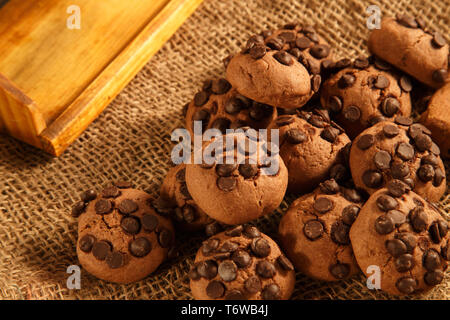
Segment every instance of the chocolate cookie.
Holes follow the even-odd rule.
[[[277,109],[271,106],[253,101],[239,94],[236,89],[231,87],[227,80],[223,79],[205,80],[202,90],[195,95],[193,100],[186,107],[186,127],[192,135],[194,131],[193,121],[202,121],[202,131],[212,128],[219,129],[223,134],[228,129],[234,129],[247,126],[257,129],[266,128],[277,115]]]
[[[350,245],[349,232],[351,226],[358,215],[363,199],[356,190],[340,187],[335,180],[327,180],[311,194],[304,195],[293,202],[279,224],[279,237],[281,246],[298,271],[316,279],[327,281],[335,281],[351,277],[356,274],[359,270]]]
[[[329,176],[330,170],[335,164],[344,162],[342,154],[350,141],[343,129],[329,119],[327,110],[317,110],[313,112],[301,112],[296,115],[284,115],[277,118],[268,129],[279,129],[280,155],[285,163],[289,173],[289,180],[288,187],[290,191],[300,193],[308,192],[314,189],[318,184]]]
[[[400,69],[409,74],[418,80],[430,86],[437,88],[441,86],[449,80],[449,47],[442,35],[438,32],[434,32],[427,30],[424,26],[422,19],[413,17],[407,14],[403,14],[393,18],[391,17],[382,19],[381,28],[372,30],[368,43],[370,51]]]
[[[439,146],[441,150],[441,157],[450,159],[450,83],[437,90],[431,98],[426,111],[421,115],[420,122],[422,123],[431,130],[433,138]]]
[[[321,62],[332,57],[331,48],[317,33],[313,27],[292,23],[279,30],[273,31],[269,30],[250,38],[241,52],[235,55],[228,63],[226,72],[228,81],[242,94],[259,102],[282,108],[298,108],[304,105],[320,87],[321,81]]]
[[[353,142],[350,154],[350,168],[355,185],[371,194],[393,179],[399,179],[406,183],[411,189],[429,201],[434,202],[438,201],[444,193],[446,188],[446,182],[444,165],[439,155],[439,148],[431,139],[429,130],[421,124],[415,123],[409,118],[397,117],[394,122],[380,122],[362,132]]]
[[[206,163],[200,164],[186,164],[186,181],[189,192],[197,205],[212,218],[220,222],[231,225],[245,223],[272,212],[279,206],[284,196],[287,187],[288,177],[287,170],[282,159],[276,154],[265,157],[268,144],[263,140],[257,139],[256,130],[250,129],[244,133],[243,131],[222,136],[233,144],[227,154],[224,150],[215,149],[215,159],[211,159],[211,164]],[[216,139],[204,146],[203,153],[208,152],[215,147],[224,148]],[[225,161],[228,156],[230,161]]]
[[[350,231],[350,238],[356,259],[362,271],[367,275],[372,273],[368,266],[376,266],[380,268],[380,281],[381,289],[388,293],[399,295],[405,295],[425,292],[441,282],[450,259],[450,236],[448,224],[435,208],[415,193],[411,191],[399,180],[391,180],[385,188],[379,190],[372,195],[362,208]]]
[[[216,235],[205,241],[196,256],[194,264],[189,273],[190,279],[190,288],[195,299],[200,300],[287,300],[293,292],[295,281],[295,273],[292,264],[283,254],[276,243],[266,235],[260,232],[256,227],[240,225]]]
[[[107,188],[98,194],[91,190],[83,193],[82,201],[74,206],[74,210],[79,214],[77,252],[79,261],[86,271],[103,280],[120,283],[129,283],[141,280],[157,269],[160,264],[166,259],[169,249],[174,245],[174,231],[170,220],[157,214],[151,207],[151,197],[145,192],[131,188],[129,184],[120,183]],[[84,209],[76,211],[76,207]]]
[[[174,167],[170,168],[165,179],[161,185],[160,194],[160,201],[165,208],[168,209],[173,219],[176,223],[176,227],[186,231],[197,231],[203,229],[208,225],[214,222],[205,212],[198,207],[192,198],[187,188],[185,177],[186,168],[186,164],[181,164]]]
[[[343,126],[349,136],[354,138],[366,128],[377,122],[385,120],[389,120],[393,121],[396,116],[410,116],[411,112],[411,102],[409,93],[412,89],[411,81],[407,76],[385,69],[390,67],[384,63],[379,70],[380,65],[377,60],[374,65],[374,59],[359,58],[354,61],[351,66],[341,70],[324,82],[321,92],[321,104],[336,116],[336,121]]]

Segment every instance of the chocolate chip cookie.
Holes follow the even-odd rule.
[[[400,14],[395,18],[390,17],[382,19],[381,24],[381,28],[372,30],[368,43],[371,52],[412,76],[418,80],[432,87],[438,88],[449,80],[449,47],[445,39],[441,33],[429,30],[425,27],[422,19],[413,17],[407,14]]]
[[[343,69],[338,72],[325,81],[322,87],[321,94],[321,104],[336,116],[336,121],[345,129],[347,134],[352,138],[356,137],[360,133],[366,128],[377,122],[385,120],[393,120],[397,116],[410,116],[411,112],[411,101],[409,92],[412,90],[412,83],[408,76],[402,75],[393,71],[388,64],[379,61],[371,57],[371,59],[363,58],[356,59],[351,66]]]
[[[249,128],[246,132],[242,131],[222,136],[224,143],[214,140],[203,147],[203,153],[215,153],[210,163],[192,164],[186,164],[186,182],[189,192],[197,205],[212,218],[220,222],[231,225],[245,223],[272,212],[280,205],[286,191],[288,179],[288,173],[283,161],[277,153],[271,153],[269,145],[265,140],[259,139],[255,130]],[[232,146],[226,150],[223,145],[228,138]]]
[[[450,160],[450,83],[437,90],[430,100],[427,109],[421,116],[420,121],[422,123],[432,132],[432,136],[441,149],[441,156]]]
[[[219,129],[223,134],[228,129],[234,129],[247,126],[257,129],[266,128],[277,115],[277,109],[268,105],[256,102],[243,96],[224,79],[206,80],[201,91],[195,94],[194,98],[186,107],[186,127],[192,135],[194,132],[194,121],[202,121],[202,131],[212,128]]]
[[[293,202],[286,213],[280,221],[279,230],[280,245],[297,270],[313,278],[326,281],[335,281],[351,277],[359,271],[350,243],[349,234],[350,228],[359,213],[363,199],[356,190],[342,187],[337,184],[335,180],[331,179],[323,182],[313,193],[304,195]]]
[[[322,61],[332,58],[332,51],[330,47],[318,34],[312,26],[303,26],[297,23],[291,23],[276,31],[267,30],[250,38],[241,52],[233,56],[227,66],[226,72],[228,81],[242,94],[259,102],[282,108],[298,108],[304,105],[311,97],[315,93],[319,91],[321,80],[320,74]]]
[[[289,181],[288,185],[289,191],[299,193],[311,192],[319,183],[328,177],[331,169],[335,164],[344,162],[343,153],[350,140],[342,128],[330,120],[329,116],[327,111],[318,109],[313,112],[306,112],[302,111],[295,115],[287,115],[279,116],[268,129],[279,129],[280,155],[289,171]]]
[[[418,195],[410,190],[409,186],[399,180],[395,179],[388,182],[387,187],[379,190],[372,195],[362,208],[350,231],[350,238],[356,259],[362,271],[367,275],[374,271],[368,270],[368,266],[376,266],[380,268],[380,284],[383,291],[397,295],[406,295],[425,292],[441,282],[450,259],[450,236],[448,224],[435,208]]]
[[[378,123],[362,132],[353,142],[350,153],[350,168],[354,182],[357,187],[365,190],[370,194],[383,187],[393,179],[398,179],[403,181],[414,191],[429,201],[434,202],[438,201],[444,193],[446,188],[446,181],[444,165],[439,155],[440,151],[438,146],[432,140],[430,136],[431,132],[421,124],[412,122],[411,118],[397,117],[394,123],[385,121]]]
[[[130,283],[143,279],[157,269],[160,264],[166,259],[170,248],[174,245],[174,231],[170,220],[157,214],[152,208],[150,195],[140,190],[132,189],[131,185],[126,183],[117,183],[98,194],[92,190],[86,191],[82,196],[82,200],[73,207],[73,215],[79,215],[77,251],[79,261],[84,269],[98,278],[108,281],[120,283]]]
[[[216,235],[205,241],[196,256],[194,264],[189,273],[192,294],[196,300],[287,300],[292,294],[295,282],[295,273],[292,263],[287,259],[273,240],[253,226],[244,226],[240,225]]]

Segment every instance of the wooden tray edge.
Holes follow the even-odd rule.
[[[44,151],[56,156],[61,155],[68,146],[81,135],[91,122],[95,120],[104,109],[148,61],[163,45],[195,10],[203,0],[172,0],[139,34],[100,74],[74,101],[63,113],[39,135]]]

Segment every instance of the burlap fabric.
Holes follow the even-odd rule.
[[[307,1],[265,0],[206,0],[193,15],[111,104],[106,110],[60,158],[53,158],[40,151],[5,136],[0,136],[0,292],[1,298],[20,299],[192,299],[186,275],[203,238],[201,234],[179,236],[181,257],[161,266],[157,272],[140,282],[128,285],[118,285],[104,282],[82,271],[81,290],[69,290],[66,286],[66,267],[78,263],[75,251],[77,235],[77,221],[69,216],[71,206],[85,189],[103,187],[112,181],[126,179],[155,196],[170,164],[169,156],[171,149],[170,134],[173,129],[183,126],[181,108],[196,92],[204,79],[223,74],[222,58],[236,50],[249,35],[269,27],[275,27],[295,19],[316,25],[323,37],[335,47],[340,57],[367,54],[366,41],[368,36],[366,6],[377,3],[385,15],[408,10],[419,15],[447,35],[450,30],[450,3],[446,1],[372,1],[350,0],[334,1],[312,0]],[[396,299],[383,293],[367,290],[363,276],[346,281],[331,284],[312,280],[298,273],[293,299]],[[292,199],[288,198],[274,216],[260,219],[257,223],[268,235],[275,235],[280,216]],[[448,272],[445,282],[426,295],[412,298],[431,299],[450,299],[450,277]],[[450,196],[448,192],[441,205],[450,216]]]

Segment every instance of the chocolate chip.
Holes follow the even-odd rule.
[[[225,192],[229,192],[233,191],[236,187],[237,185],[237,181],[235,177],[219,177],[217,180],[217,185],[219,189]]]
[[[379,234],[383,235],[388,234],[394,231],[395,226],[394,222],[391,217],[390,217],[386,215],[381,215],[376,219],[375,224],[375,229]]]
[[[115,269],[119,268],[123,266],[125,262],[125,259],[123,254],[119,252],[111,252],[107,255],[106,260],[106,262],[111,269]]]
[[[219,260],[225,260],[230,258],[231,254],[230,252],[226,252],[224,253],[218,253],[213,256],[214,259]]]
[[[237,266],[237,267],[242,268],[248,267],[251,264],[252,260],[252,259],[248,252],[244,250],[240,249],[234,251],[231,257],[231,258]]]
[[[331,143],[334,143],[339,135],[340,133],[341,132],[337,129],[330,126],[330,127],[325,128],[322,132],[320,136],[325,140]]]
[[[388,191],[392,196],[396,197],[400,197],[411,190],[411,188],[403,182],[397,179],[393,179],[387,183],[387,187]]]
[[[294,267],[290,260],[285,256],[284,255],[280,255],[277,259],[277,263],[285,270],[289,271],[293,271],[294,269]]]
[[[343,279],[347,277],[350,273],[350,267],[348,264],[344,263],[338,263],[331,265],[329,268],[330,273],[337,279]]]
[[[417,232],[421,232],[427,229],[428,219],[428,217],[423,207],[416,207],[410,211],[410,221],[414,230]]]
[[[414,259],[412,255],[410,254],[403,254],[399,256],[394,260],[394,264],[397,271],[402,273],[412,269],[414,265]]]
[[[225,294],[225,300],[245,300],[245,298],[243,294],[240,290],[236,289],[233,289],[229,291]]]
[[[303,228],[304,233],[307,238],[313,241],[318,239],[323,235],[324,231],[324,227],[322,223],[320,221],[316,220],[310,220],[305,223],[305,224]]]
[[[430,149],[432,145],[432,141],[430,137],[427,135],[423,133],[418,133],[414,139],[415,144],[418,150],[422,152],[426,151]]]
[[[242,100],[235,97],[234,97],[230,99],[225,103],[225,112],[227,112],[229,114],[236,114],[240,112],[243,107],[243,103]]]
[[[197,265],[193,265],[195,266],[191,267],[188,273],[189,280],[190,279],[195,281],[200,279],[201,277],[197,270]]]
[[[412,253],[417,244],[417,241],[415,236],[411,233],[402,232],[404,233],[399,233],[395,235],[395,238],[402,241],[406,246],[407,247],[407,251],[408,253]]]
[[[205,232],[206,236],[210,237],[221,232],[223,228],[222,227],[218,222],[214,222],[207,224],[205,227]]]
[[[79,241],[79,246],[82,251],[86,253],[90,252],[96,240],[96,239],[93,235],[87,234],[86,233]]]
[[[425,274],[424,279],[425,283],[430,286],[434,286],[440,284],[444,278],[444,272],[441,270],[433,270],[435,271],[428,272]]]
[[[384,89],[388,87],[390,83],[389,79],[386,77],[382,75],[378,75],[375,80],[374,85],[376,88],[380,89]]]
[[[273,37],[275,38],[271,38],[266,44],[268,47],[274,50],[280,50],[282,49],[284,45],[284,41],[283,39],[278,37]]]
[[[343,165],[339,163],[336,164],[331,167],[330,172],[330,178],[334,179],[334,180],[342,182],[343,181],[347,180],[349,177],[349,173],[346,167]]]
[[[331,180],[327,180],[322,183],[320,183],[320,189],[323,193],[328,194],[335,194],[339,192],[339,186],[335,180],[333,179],[329,179]]]
[[[417,172],[417,175],[421,181],[426,182],[433,180],[435,172],[433,166],[431,165],[426,164],[420,166]]]
[[[311,48],[309,52],[311,55],[317,59],[321,59],[325,58],[329,55],[330,51],[330,47],[328,45],[324,44],[317,44],[312,47]]]
[[[364,135],[363,135],[358,139],[357,144],[358,148],[362,150],[365,150],[371,147],[375,142],[375,136],[370,134],[366,134]]]
[[[405,164],[401,162],[393,162],[391,166],[391,173],[393,178],[396,179],[402,179],[407,176],[409,175],[410,171],[409,172],[409,167]]]
[[[386,118],[382,116],[373,116],[371,117],[370,117],[368,121],[370,125],[370,126],[374,126],[376,124],[380,122],[386,121]]]
[[[244,236],[248,237],[249,238],[257,238],[261,236],[261,232],[256,227],[252,226],[248,225],[250,226],[246,226],[243,232]]]
[[[139,258],[147,255],[151,252],[152,248],[151,242],[146,238],[144,237],[139,237],[129,243],[129,250],[132,255]]]
[[[238,168],[238,165],[236,164],[217,164],[216,167],[216,172],[218,176],[223,177],[227,177],[231,176],[234,171]]]
[[[218,273],[222,280],[228,282],[235,280],[237,275],[237,268],[236,264],[232,261],[228,260],[221,262],[218,267]]]
[[[392,124],[388,124],[383,127],[383,131],[384,135],[388,138],[392,138],[398,135],[400,131],[398,127],[396,125]]]
[[[257,175],[258,171],[258,166],[254,164],[240,164],[239,167],[239,172],[245,179],[249,179],[252,178]]]
[[[239,225],[230,229],[225,232],[225,235],[232,237],[237,237],[241,235],[243,231],[243,226],[241,225]]]
[[[365,185],[370,188],[376,188],[374,189],[381,187],[383,184],[383,178],[382,174],[376,171],[370,170],[368,170],[363,173],[362,179]]]
[[[441,185],[445,178],[445,174],[441,168],[437,168],[436,167],[435,172],[433,183],[434,186],[437,187]]]
[[[386,71],[391,69],[391,67],[386,61],[379,59],[381,58],[375,57],[374,62],[375,67],[379,69],[380,70]]]
[[[276,273],[276,269],[274,265],[271,262],[264,260],[260,261],[258,261],[258,262],[255,269],[257,274],[262,277],[265,278],[272,278]]]
[[[432,42],[435,47],[440,48],[446,45],[446,41],[445,39],[440,32],[434,32]]]
[[[279,51],[272,56],[280,63],[284,65],[289,66],[293,64],[294,62],[294,60],[290,54],[285,51]]]
[[[239,245],[237,243],[229,241],[226,241],[218,250],[218,251],[223,253],[228,252],[230,253],[236,251],[238,249]]]
[[[214,280],[209,283],[206,288],[206,293],[208,296],[209,297],[213,299],[217,299],[223,296],[225,292],[225,286],[219,281]]]
[[[113,186],[107,188],[102,191],[102,196],[105,198],[115,198],[119,196],[120,196],[121,192],[117,187]]]
[[[221,78],[222,79],[217,79],[213,80],[211,87],[211,90],[214,94],[219,95],[227,93],[231,88],[231,84],[225,79]]]
[[[188,190],[187,185],[184,181],[183,183],[180,183],[180,187],[179,190],[180,192],[183,196],[185,200],[191,200],[192,198]]]
[[[244,287],[246,290],[247,291],[252,294],[256,293],[260,291],[262,286],[261,281],[257,276],[250,276],[244,283]]]
[[[108,214],[111,212],[112,212],[113,206],[112,202],[109,200],[103,199],[99,199],[95,204],[95,209],[96,213],[101,215]]]
[[[421,164],[428,164],[433,166],[434,167],[438,166],[439,162],[437,157],[433,154],[428,154],[430,155],[424,156],[421,160]]]
[[[295,118],[293,116],[289,115],[281,115],[283,116],[279,116],[275,121],[276,125],[279,127],[285,126],[290,124],[294,122]]]
[[[406,92],[410,92],[412,89],[412,85],[411,81],[409,77],[402,75],[399,81],[399,84],[402,90]]]
[[[293,128],[286,131],[285,136],[287,141],[292,144],[299,144],[305,141],[306,141],[307,137],[305,133],[304,133],[298,129],[294,128]]]
[[[382,170],[391,168],[390,167],[390,163],[392,159],[389,153],[383,150],[381,150],[377,152],[374,157],[374,162],[378,169]]]
[[[398,23],[406,27],[411,28],[418,28],[418,25],[415,19],[415,18],[408,14],[397,14],[396,18]]]
[[[225,134],[227,129],[229,129],[231,124],[231,122],[229,119],[225,118],[218,118],[214,120],[215,121],[211,124],[211,128],[213,129],[217,129],[223,134]]]
[[[148,214],[146,214],[142,216],[141,220],[142,226],[145,231],[152,232],[158,227],[159,223],[158,218],[154,215]]]
[[[407,161],[413,159],[415,153],[414,150],[413,146],[412,146],[408,143],[404,142],[400,142],[397,147],[396,153],[401,159]]]
[[[134,235],[135,234],[139,233],[140,229],[140,223],[137,217],[124,217],[121,221],[121,226],[124,231],[128,234]]]
[[[339,112],[342,108],[342,100],[340,97],[336,96],[330,96],[329,99],[327,108],[328,107],[331,111],[335,112]]]
[[[134,201],[129,199],[125,199],[119,204],[118,209],[122,214],[129,214],[133,213],[138,210],[138,204]]]
[[[354,205],[349,205],[345,207],[342,212],[342,220],[346,225],[351,226],[354,222],[359,213],[360,209],[358,206]]]
[[[269,243],[266,239],[260,238],[257,238],[253,239],[250,246],[252,251],[255,256],[263,258],[268,256],[271,252],[271,248]]]
[[[325,197],[320,197],[316,199],[313,205],[314,209],[320,213],[323,214],[333,209],[334,206],[334,202],[332,200]]]
[[[356,77],[352,74],[345,74],[341,76],[337,83],[339,88],[342,89],[344,89],[351,86],[355,83],[356,79]]]
[[[352,64],[351,60],[347,58],[344,58],[336,62],[334,68],[338,70],[340,70],[351,66]]]
[[[432,74],[432,80],[438,83],[443,83],[446,81],[448,74],[447,70],[445,69],[437,69],[439,70],[435,70]]]
[[[398,206],[398,202],[392,197],[388,195],[384,194],[382,194],[377,198],[376,203],[379,209],[386,212],[394,209]]]
[[[429,271],[433,271],[440,268],[442,263],[441,260],[440,256],[438,252],[434,250],[429,250],[424,254],[423,259],[423,266]]]
[[[217,239],[209,239],[205,241],[202,246],[202,253],[205,255],[209,255],[215,251],[218,248],[219,244],[220,241]]]
[[[361,116],[361,112],[359,108],[356,106],[353,105],[349,106],[345,109],[343,114],[345,119],[351,122],[355,122],[359,120]]]
[[[411,126],[413,124],[413,120],[411,118],[403,116],[397,116],[395,119],[395,123],[399,124],[400,125],[407,126]]]
[[[432,146],[430,150],[433,154],[437,156],[440,155],[440,150],[438,146],[437,146],[433,141]]]
[[[441,254],[443,258],[444,259],[448,261],[450,261],[450,240],[448,240],[447,243],[447,245],[442,247],[441,250]]]
[[[161,247],[164,248],[169,248],[172,243],[172,233],[170,230],[163,228],[159,233],[158,237],[158,241]]]
[[[72,208],[71,212],[71,216],[73,217],[77,217],[81,215],[81,214],[85,212],[86,207],[86,203],[82,201],[78,201],[80,202],[75,203]]]
[[[97,195],[95,191],[91,189],[82,193],[81,198],[82,201],[86,203],[96,199]]]
[[[384,99],[381,105],[381,110],[384,115],[388,117],[391,117],[398,112],[399,109],[400,111],[400,104],[399,100],[393,97],[388,97]]]
[[[193,121],[200,121],[202,122],[202,126],[205,128],[209,122],[210,116],[210,114],[208,110],[204,109],[200,109],[195,112],[192,117]]]
[[[300,50],[304,50],[308,48],[313,44],[309,38],[303,36],[296,39],[295,43],[296,47],[300,49]]]
[[[417,282],[414,278],[408,277],[402,277],[404,278],[400,278],[396,283],[396,286],[399,291],[404,294],[411,294],[415,291],[417,286]]]
[[[393,240],[388,240],[385,242],[385,246],[388,252],[394,257],[398,257],[406,253],[407,253],[407,248],[406,244],[402,241],[398,239],[391,239]]]
[[[271,284],[266,285],[262,291],[261,296],[263,300],[279,300],[281,297],[281,292],[280,287],[276,284],[273,283]]]
[[[196,211],[194,207],[190,205],[185,205],[181,208],[177,208],[177,209],[181,209],[181,221],[186,221],[184,222],[190,223],[194,222],[196,218]]]
[[[331,227],[331,229],[330,234],[333,241],[338,244],[346,245],[350,243],[349,233],[350,229],[350,227],[342,221],[336,221]]]
[[[200,262],[197,267],[197,271],[201,277],[203,277],[207,279],[213,279],[217,274],[217,264],[213,259],[212,261],[211,259]]]
[[[208,93],[204,91],[199,91],[201,92],[196,93],[194,97],[194,105],[198,107],[205,105],[207,103],[209,99],[209,95]]]
[[[255,60],[263,58],[266,55],[267,51],[265,46],[263,45],[254,45],[249,51],[250,56]]]
[[[356,59],[355,59],[353,64],[355,68],[361,69],[365,69],[369,67],[369,60],[365,58],[358,58]]]
[[[95,242],[92,248],[92,253],[96,259],[101,261],[105,260],[108,254],[112,251],[112,247],[110,243],[106,241],[102,240],[101,241]]]
[[[406,215],[402,212],[398,210],[391,210],[387,212],[386,216],[389,218],[391,218],[394,223],[394,224],[396,227],[400,227],[402,224],[406,222]]]
[[[320,75],[316,74],[311,78],[311,87],[314,92],[318,92],[319,91],[322,79]]]
[[[309,117],[308,122],[314,126],[314,127],[319,128],[324,128],[326,124],[327,121],[323,121],[325,120],[321,116],[314,114]]]

